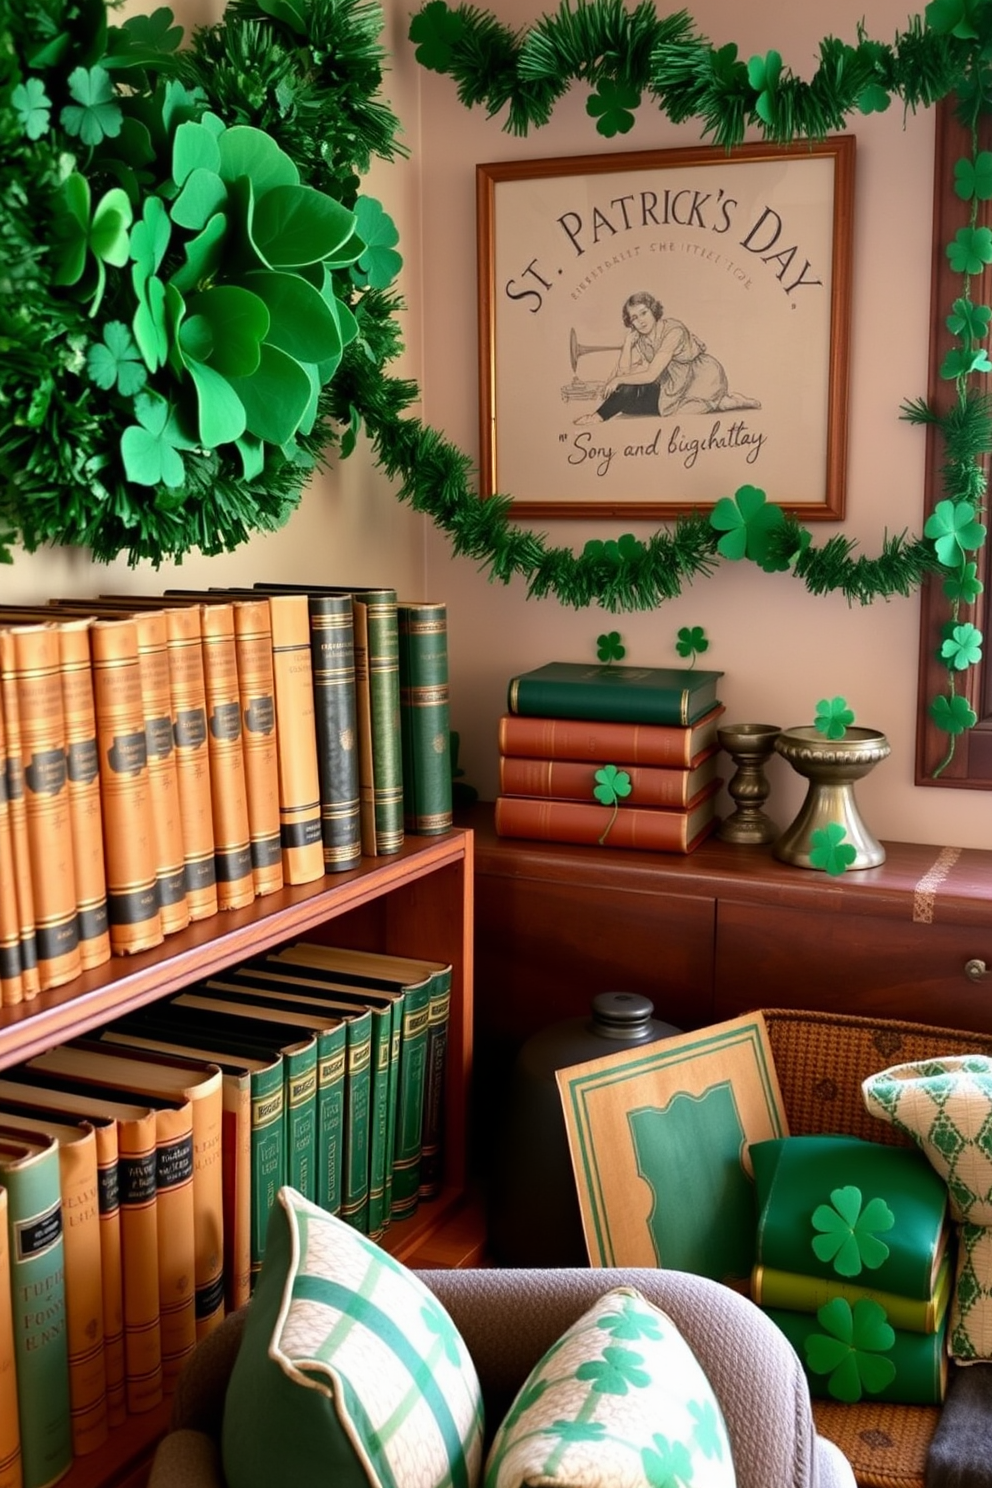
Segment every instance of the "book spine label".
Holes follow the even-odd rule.
[[[18,909],[10,805],[7,791],[6,738],[3,716],[3,698],[0,690],[0,1006],[15,1006],[23,1000],[23,988],[20,945],[21,933]]]
[[[64,1245],[57,1146],[53,1144],[27,1161],[4,1164],[1,1175],[8,1199],[8,1238],[10,1258],[24,1488],[42,1488],[60,1476],[72,1462],[71,1410],[69,1384]]]
[[[78,976],[81,970],[76,892],[69,824],[64,720],[57,629],[49,626],[31,626],[0,633],[0,667],[13,670],[20,726],[22,774],[28,852],[34,913],[38,971],[41,990],[62,985]]]
[[[105,831],[105,852],[111,944],[115,954],[130,954],[162,943],[162,934],[148,791],[148,768],[136,626],[132,620],[95,622],[90,631],[94,673],[94,693]]]
[[[271,627],[268,600],[238,602],[234,604],[235,644],[242,726],[242,733],[253,880],[256,895],[265,895],[284,886],[279,815],[279,786]]]
[[[0,1185],[0,1488],[23,1488],[23,1470],[18,1413],[18,1386],[16,1368],[11,1268],[8,1232],[8,1204],[6,1190]]]
[[[399,645],[401,739],[402,745],[405,830],[424,835],[436,835],[449,830],[452,824],[452,793],[447,628],[447,613],[445,604],[399,604],[397,610]]]
[[[167,609],[166,614],[173,734],[184,855],[186,891],[190,919],[196,921],[211,917],[219,910],[214,855],[213,822],[208,752],[205,689],[198,607],[190,605]]]
[[[99,1196],[95,1132],[91,1128],[77,1142],[59,1142],[59,1160],[66,1276],[67,1333],[73,1446],[76,1456],[87,1455],[105,1444],[108,1434],[107,1383],[103,1325],[103,1293]]]
[[[24,800],[24,790],[19,712],[13,666],[5,667],[2,660],[5,646],[4,633],[0,629],[0,693],[3,703],[6,750],[4,770],[8,804],[19,934],[21,986],[23,998],[28,1001],[38,994],[40,987],[37,958],[33,896]]]
[[[68,787],[68,807],[71,829],[81,967],[84,971],[106,963],[111,953],[107,901],[98,751],[88,621],[65,622],[59,626],[59,652],[65,732]]]
[[[320,879],[324,872],[311,653],[307,595],[303,594],[270,595],[273,648],[273,664],[279,749],[280,828],[285,882],[296,885]]]
[[[400,1060],[398,1108],[393,1168],[392,1219],[399,1220],[409,1217],[417,1208],[419,1197],[420,1171],[429,1007],[429,983],[406,990]]]
[[[144,1117],[118,1122],[119,1161],[118,1166],[123,1287],[127,1412],[138,1415],[159,1405],[163,1397],[163,1382],[159,1287],[155,1115],[151,1113]]]
[[[444,1154],[443,1150],[448,1036],[451,994],[451,970],[435,975],[432,984],[429,1005],[419,1187],[419,1198],[423,1200],[438,1197],[443,1185]]]
[[[156,1166],[155,1177],[163,1383],[166,1392],[173,1390],[183,1366],[194,1350],[196,1343],[195,1296],[195,1230],[193,1176],[194,1172],[191,1102],[185,1101],[179,1107],[156,1110]]]
[[[324,862],[325,873],[340,872],[357,865],[361,856],[359,762],[353,608],[349,594],[310,595],[308,602],[310,627]]]
[[[228,603],[201,606],[202,635],[215,858],[219,908],[223,910],[244,907],[255,899],[241,724],[241,709],[235,643],[233,607]]]
[[[136,615],[148,772],[158,892],[163,933],[167,935],[187,927],[190,918],[186,892],[184,851],[173,735],[166,620],[163,612],[143,612]]]
[[[588,762],[596,765],[623,760],[629,764],[670,768],[687,768],[694,754],[705,747],[695,729],[567,719],[557,719],[506,714],[499,719],[498,745],[501,755]]]
[[[370,593],[355,601],[365,610],[367,627],[368,669],[374,780],[373,797],[376,853],[383,856],[399,851],[403,844],[403,791],[399,684],[399,648],[397,615],[395,595],[386,591],[382,595]]]

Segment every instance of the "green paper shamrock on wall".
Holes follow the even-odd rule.
[[[876,1232],[891,1230],[896,1220],[885,1199],[873,1197],[863,1205],[862,1192],[857,1186],[850,1185],[831,1190],[830,1203],[817,1206],[812,1215],[812,1225],[818,1232],[811,1241],[811,1248],[820,1261],[831,1264],[838,1274],[845,1277],[858,1276],[863,1269],[875,1270],[888,1258],[890,1252],[887,1244],[878,1238]]]
[[[626,653],[626,649],[623,645],[621,635],[618,631],[612,631],[601,634],[597,637],[597,655],[600,662],[608,664],[622,660]]]
[[[825,1333],[809,1335],[805,1342],[806,1365],[812,1373],[829,1375],[828,1392],[833,1398],[849,1403],[859,1401],[863,1393],[876,1394],[895,1379],[896,1370],[892,1360],[882,1357],[895,1343],[895,1335],[883,1307],[872,1299],[862,1298],[852,1306],[846,1299],[835,1297],[818,1309],[816,1316]]]
[[[709,641],[705,634],[704,628],[700,626],[681,627],[677,633],[676,650],[679,656],[691,658],[690,666],[694,665],[697,654],[701,654],[709,649]]]

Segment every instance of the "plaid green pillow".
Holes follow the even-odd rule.
[[[664,1488],[735,1488],[735,1476],[723,1414],[704,1373],[673,1321],[632,1287],[620,1287],[605,1294],[550,1349],[528,1377],[496,1435],[486,1463],[485,1488],[518,1488],[522,1485],[558,1485],[562,1488]]]
[[[483,1421],[479,1382],[464,1344],[443,1306],[408,1270],[359,1232],[284,1186],[270,1214],[264,1261],[247,1317],[245,1334],[228,1388],[222,1432],[223,1469],[229,1488],[272,1488],[280,1483],[340,1488],[476,1488],[481,1468]]]

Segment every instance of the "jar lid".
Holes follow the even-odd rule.
[[[592,1000],[592,1030],[603,1038],[613,1038],[629,1041],[651,1037],[654,1032],[651,1021],[655,1006],[647,997],[639,993],[619,991],[609,991],[597,994]]]

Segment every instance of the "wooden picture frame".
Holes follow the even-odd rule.
[[[815,144],[741,146],[731,151],[708,147],[481,164],[476,168],[479,295],[481,495],[510,494],[514,518],[671,518],[752,485],[803,520],[841,520],[845,509],[855,138],[837,135]]]

